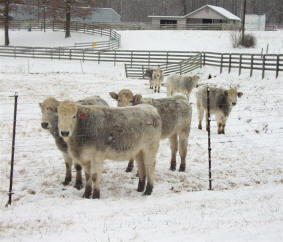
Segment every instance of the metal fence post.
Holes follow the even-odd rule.
[[[210,90],[208,86],[207,89],[207,120],[207,124],[208,140],[208,157],[209,177],[209,190],[212,190],[212,186],[211,169],[211,145],[210,128],[210,97]]]
[[[12,143],[11,160],[10,177],[9,193],[9,198],[7,203],[6,206],[11,205],[12,201],[12,197],[13,191],[12,193],[13,183],[14,163],[14,159],[15,147],[16,127],[17,109],[18,95],[17,91],[14,96],[15,100],[14,101],[14,112],[13,129]]]

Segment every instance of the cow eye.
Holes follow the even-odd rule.
[[[75,115],[71,118],[75,119],[76,117],[76,115]]]

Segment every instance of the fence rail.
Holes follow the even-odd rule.
[[[144,76],[145,70],[149,68],[153,68],[153,69],[159,66],[163,71],[163,75],[166,76],[172,73],[176,73],[181,75],[185,74],[202,67],[202,55],[200,52],[184,60],[177,62],[179,63],[174,63],[168,64],[168,63],[160,65],[154,65],[134,64],[125,64],[125,69],[126,77],[136,78],[140,78],[144,79],[145,77]]]

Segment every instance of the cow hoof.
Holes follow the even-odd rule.
[[[179,172],[185,172],[185,166],[182,166],[182,164],[179,168]]]
[[[170,170],[175,171],[176,169],[176,162],[175,164],[171,164],[170,169]]]
[[[139,180],[137,191],[139,192],[143,192],[144,190],[145,185],[145,181]]]
[[[83,188],[83,186],[82,182],[77,181],[74,186],[74,189],[75,187],[78,191],[79,190]]]
[[[100,197],[100,191],[98,190],[94,190],[93,192],[92,199],[99,199]]]
[[[153,188],[153,186],[148,184],[147,183],[146,189],[143,195],[151,195]]]
[[[198,129],[202,130],[200,129],[202,129],[202,125],[198,125]]]
[[[69,185],[70,182],[72,180],[68,178],[69,179],[66,178],[62,184],[65,186]]]
[[[83,198],[89,199],[91,194],[90,193],[86,193],[86,191],[83,195]]]

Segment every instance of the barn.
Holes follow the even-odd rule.
[[[183,16],[147,16],[150,18],[153,25],[163,25],[172,24],[176,25],[193,24],[233,24],[239,25],[241,20],[240,18],[227,10],[221,7],[210,5],[205,5],[200,8],[194,11]]]

